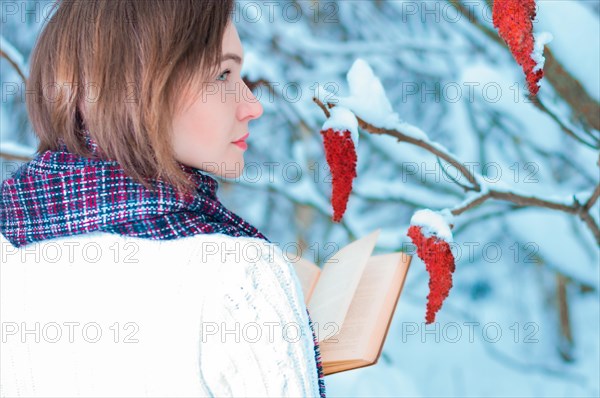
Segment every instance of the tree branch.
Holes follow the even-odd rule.
[[[479,191],[481,188],[475,177],[468,169],[446,152],[442,151],[430,143],[395,130],[376,127],[358,117],[357,118],[360,128],[368,131],[373,134],[387,135],[395,137],[400,142],[406,142],[423,148],[449,163],[459,170],[464,177],[474,186],[469,189]],[[319,105],[322,109],[326,110],[325,107],[318,98],[313,97],[313,101]],[[329,108],[333,108],[336,104],[328,104]],[[324,113],[328,116],[329,112]]]
[[[600,104],[590,96],[580,82],[569,73],[554,56],[548,45],[544,47],[544,75],[557,92],[562,98],[573,110],[575,114],[582,117],[587,124],[596,130],[600,130],[600,112],[598,112]],[[475,17],[474,13],[470,13],[468,9],[462,5],[461,0],[447,0],[451,5],[466,18],[477,28],[489,38],[506,49],[508,52],[508,47],[502,38],[498,35],[496,31],[480,23]],[[487,0],[488,6],[492,8],[493,0]],[[548,113],[549,110],[540,108],[544,112]]]
[[[8,160],[13,160],[27,162],[31,160],[31,157],[22,155],[15,155],[0,151],[0,158]]]
[[[0,42],[2,45],[0,48],[0,58],[5,58],[17,72],[23,81],[26,82],[27,80],[24,69],[25,67],[22,63],[22,61],[15,58],[20,55],[14,47],[0,34]]]
[[[430,143],[413,137],[396,130],[379,128],[374,126],[355,115],[359,125],[362,129],[374,134],[388,135],[394,137],[400,142],[406,142],[425,149],[456,167],[474,186],[458,185],[466,191],[473,191],[482,193],[465,204],[450,211],[454,215],[459,215],[491,198],[511,202],[521,206],[532,206],[552,209],[579,216],[592,232],[599,246],[600,244],[600,229],[589,211],[600,194],[598,185],[584,206],[575,197],[571,205],[514,192],[495,189],[486,189],[482,192],[482,188],[472,173],[450,154],[439,149]],[[317,98],[313,96],[313,101],[323,110],[326,116],[330,114],[325,105]],[[334,108],[335,104],[327,103],[328,108]]]

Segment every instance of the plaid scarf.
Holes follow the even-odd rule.
[[[86,145],[93,154],[93,158],[82,157],[67,151],[63,144],[58,151],[47,151],[38,155],[31,161],[22,165],[11,177],[3,181],[0,190],[0,232],[16,247],[53,238],[99,231],[155,240],[167,240],[207,233],[218,233],[238,237],[255,237],[270,242],[268,238],[239,216],[225,208],[216,195],[218,188],[218,181],[198,169],[177,163],[194,184],[196,191],[193,195],[183,194],[164,181],[152,180],[155,191],[151,191],[127,175],[124,170],[117,162],[103,159],[103,155],[87,130],[83,130]],[[311,320],[307,310],[310,328],[312,332],[319,379],[320,396],[325,398],[325,388],[318,344]]]
[[[125,174],[124,169],[115,161],[102,160],[100,151],[90,135],[85,133],[86,145],[94,153],[95,158],[86,158],[67,152],[63,145],[59,151],[46,151],[20,167],[12,177],[3,182],[1,191],[0,224],[1,232],[16,247],[51,238],[100,231],[148,239],[167,240],[204,233],[221,233],[233,236],[256,237],[269,241],[261,232],[237,215],[225,208],[217,198],[218,181],[199,170],[179,163],[180,167],[197,188],[195,195],[181,194],[172,186],[160,180],[152,180],[155,191],[148,190],[140,183]]]

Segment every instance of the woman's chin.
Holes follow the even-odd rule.
[[[242,175],[245,164],[243,156],[240,159],[234,162],[230,162],[222,163],[218,173],[221,177],[229,179],[237,179]]]

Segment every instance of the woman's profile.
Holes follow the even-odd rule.
[[[217,196],[218,183],[214,176],[239,177],[243,168],[250,121],[259,118],[264,110],[241,78],[244,50],[232,18],[234,0],[204,1],[190,0],[59,1],[38,38],[31,56],[26,102],[28,114],[39,142],[35,158],[19,167],[0,187],[0,300],[2,319],[0,396],[326,396],[319,347],[296,273],[280,249],[255,227],[223,205]]]

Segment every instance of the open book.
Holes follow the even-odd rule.
[[[324,374],[326,375],[375,364],[378,360],[413,256],[400,252],[376,255],[372,253],[381,229],[377,229],[372,233],[345,246],[337,252],[320,268],[309,260],[301,258],[293,263],[302,287],[306,302],[320,346]]]

